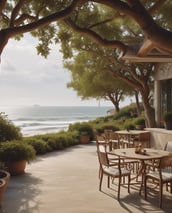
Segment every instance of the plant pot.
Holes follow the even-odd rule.
[[[170,122],[166,122],[164,123],[165,129],[170,130],[172,130],[172,121],[168,121]]]
[[[9,161],[4,163],[7,168],[7,169],[12,176],[17,175],[19,175],[24,174],[27,161],[26,160],[22,160],[20,161],[16,161],[12,162],[11,160],[11,162]]]
[[[90,139],[89,135],[81,135],[80,137],[80,141],[82,144],[86,144],[90,143]]]
[[[5,182],[5,192],[8,185],[10,178],[10,173],[4,170],[0,170],[0,181],[1,179],[5,180],[6,184]]]
[[[145,126],[146,125],[136,125],[136,129],[139,130],[144,130]]]
[[[1,205],[4,194],[6,190],[6,181],[2,179],[0,179],[0,205]]]

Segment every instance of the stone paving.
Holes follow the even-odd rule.
[[[114,184],[113,189],[107,189],[106,184],[106,179],[104,179],[103,192],[98,191],[99,178],[98,180],[98,163],[95,142],[88,145],[80,145],[66,149],[62,151],[55,152],[40,156],[33,162],[27,166],[25,175],[12,177],[4,197],[0,211],[0,213],[115,213],[142,213],[140,212],[149,213],[153,213],[172,212],[172,195],[166,191],[163,201],[163,208],[162,210],[158,208],[158,194],[151,192],[148,197],[148,201],[143,200],[143,196],[139,196],[138,189],[139,185],[132,185],[130,194],[128,194],[126,188],[122,187],[120,203],[116,199],[116,187]]]

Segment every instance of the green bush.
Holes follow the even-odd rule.
[[[129,130],[134,130],[135,129],[135,125],[132,123],[125,123],[124,125],[124,129]]]
[[[137,125],[145,125],[145,119],[143,117],[140,117],[136,118],[134,122],[136,126]]]
[[[41,139],[31,138],[25,138],[24,141],[30,145],[35,149],[37,155],[38,154],[45,154],[47,152],[51,151],[51,149],[46,142]]]
[[[77,122],[79,123],[71,124],[69,126],[69,131],[77,131],[80,137],[80,135],[89,135],[91,140],[92,139],[94,138],[94,132],[91,126],[91,125],[86,122],[81,123]]]
[[[4,113],[0,113],[0,142],[7,141],[15,140],[19,140],[22,139],[22,135],[20,131],[20,128],[16,127],[8,118]]]
[[[31,145],[27,144],[22,141],[10,141],[8,142],[2,142],[0,148],[0,161],[5,162],[11,161],[15,161],[26,160],[28,162],[32,161],[35,157],[36,155],[36,153],[34,149]]]
[[[131,118],[133,115],[133,108],[131,107],[125,107],[121,109],[120,112],[119,112],[115,115],[113,117],[114,121],[115,120],[123,118]]]
[[[50,150],[60,150],[68,147],[74,145],[79,144],[78,133],[77,131],[63,131],[56,133],[52,133],[41,135],[33,136],[31,137],[37,140],[41,139],[42,140],[50,147]]]

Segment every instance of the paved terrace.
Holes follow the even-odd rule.
[[[79,213],[127,213],[125,212],[134,213],[150,213],[172,212],[172,195],[167,192],[163,200],[163,210],[158,209],[158,196],[151,196],[153,193],[148,196],[148,202],[138,195],[138,186],[132,185],[130,194],[127,193],[127,189],[122,187],[121,198],[120,203],[116,199],[116,191],[111,189],[106,188],[105,183],[103,186],[103,192],[99,192],[98,187],[99,180],[98,179],[98,162],[96,152],[96,147],[94,143],[87,145],[80,145],[61,151],[51,153],[38,157],[37,160],[27,166],[26,170],[26,174],[20,176],[12,177],[2,203],[0,213]]]

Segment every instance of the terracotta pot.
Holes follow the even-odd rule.
[[[7,162],[5,162],[5,167],[6,165],[7,169],[12,176],[17,175],[19,175],[24,174],[27,161],[25,160],[20,160],[22,161]]]
[[[4,193],[6,189],[6,181],[2,179],[0,179],[0,205],[1,205]]]
[[[10,173],[4,170],[0,170],[0,181],[1,179],[5,180],[6,184],[5,185],[5,191],[7,187],[10,179]]]
[[[89,135],[81,135],[80,138],[80,142],[83,144],[88,144],[90,142],[90,138]]]

